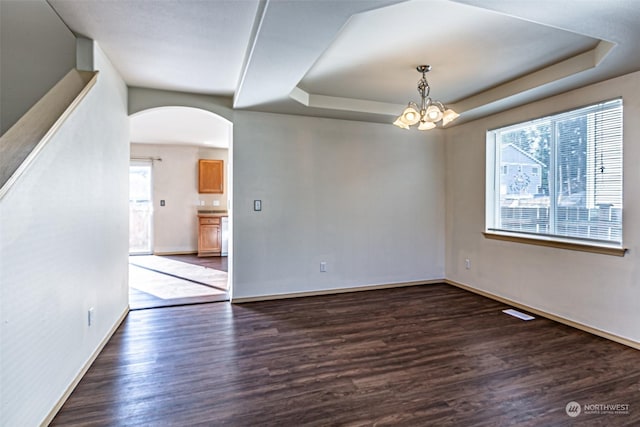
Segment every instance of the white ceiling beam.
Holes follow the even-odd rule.
[[[477,108],[491,104],[498,101],[503,100],[535,88],[539,88],[545,85],[596,67],[602,62],[607,55],[617,45],[605,41],[601,41],[593,49],[528,74],[472,96],[450,105],[455,111],[467,113]]]
[[[267,0],[243,71],[234,99],[234,108],[250,108],[286,99],[314,63],[336,36],[351,16],[357,13],[398,3],[405,0],[369,0],[353,1],[335,0],[313,1],[285,0],[271,1]]]
[[[375,101],[313,94],[308,93],[296,86],[289,96],[290,98],[308,107],[357,112],[386,115],[396,115],[406,107],[406,105],[394,104]]]

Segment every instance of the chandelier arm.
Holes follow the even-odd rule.
[[[418,107],[417,103],[411,102],[400,117],[393,124],[408,130],[413,124],[420,123],[419,130],[427,130],[436,127],[436,122],[440,122],[440,126],[444,126],[460,115],[451,110],[447,111],[446,107],[442,102],[430,99],[430,87],[426,78],[426,73],[431,70],[431,66],[427,65],[421,65],[417,67],[417,71],[421,73],[422,77],[417,84],[417,89],[420,96],[420,106]],[[416,121],[416,112],[419,116]],[[428,116],[426,110],[430,110]],[[435,110],[430,106],[434,106]]]
[[[446,108],[444,104],[442,102],[438,101],[433,101],[432,103],[437,105],[443,113],[446,109]]]

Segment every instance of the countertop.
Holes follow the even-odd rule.
[[[224,217],[228,216],[228,212],[227,211],[217,210],[211,210],[199,209],[198,212],[198,216],[201,217]]]

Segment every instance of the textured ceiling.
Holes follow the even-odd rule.
[[[414,68],[420,64],[429,64],[434,67],[427,77],[433,87],[433,96],[448,102],[455,102],[595,47],[599,43],[597,39],[444,0],[406,2],[355,16],[348,22],[339,35],[309,71],[298,86],[305,91],[330,96],[366,99],[392,103],[404,103],[407,98],[416,94],[416,83],[420,76]]]
[[[76,33],[97,41],[129,85],[198,93],[232,96],[238,84],[258,7],[258,0],[188,0],[184,1],[158,0],[51,0],[50,3],[71,29]]]
[[[416,99],[417,65],[424,63],[434,66],[428,76],[434,98],[453,104],[462,114],[458,123],[640,69],[640,8],[637,0],[411,0],[334,0],[312,1],[288,0],[83,0],[47,0],[72,31],[96,40],[130,86],[136,86],[233,97],[234,108],[390,123],[405,102]]]

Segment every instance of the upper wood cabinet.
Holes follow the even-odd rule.
[[[219,160],[199,159],[199,193],[216,193],[220,194],[224,192],[224,169],[223,160]]]

